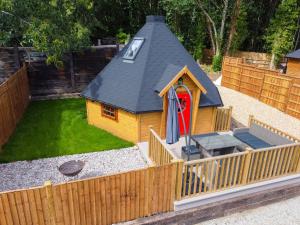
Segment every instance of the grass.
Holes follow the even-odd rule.
[[[14,133],[7,144],[3,146],[3,151],[0,155],[0,162],[8,162],[22,160],[30,160],[34,159],[74,154],[115,149],[132,146],[133,144],[117,137],[103,130],[87,124],[86,116],[85,103],[84,99],[65,99],[61,100],[52,100],[32,102],[29,106],[21,121],[18,125]]]

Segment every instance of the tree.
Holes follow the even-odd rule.
[[[296,0],[283,0],[276,11],[275,15],[272,19],[270,25],[267,30],[267,34],[265,36],[266,41],[267,45],[267,49],[272,53],[272,59],[270,64],[270,68],[274,68],[279,62],[282,57],[287,53],[292,50],[295,44],[296,40],[294,39],[299,28],[298,22],[300,15],[300,3]]]
[[[225,55],[229,55],[240,49],[240,48],[246,39],[249,35],[248,26],[247,28],[248,23],[247,16],[248,18],[247,8],[247,4],[245,1],[241,0],[237,0],[235,6],[234,12],[232,16],[230,27],[230,29],[227,42],[226,51]]]
[[[40,0],[35,1],[31,0],[5,0],[5,2],[0,5],[1,9],[1,21],[0,25],[1,31],[1,38],[2,44],[9,44],[14,43],[25,46],[32,46],[37,50],[47,54],[47,63],[53,63],[58,66],[62,66],[62,58],[64,54],[79,50],[90,45],[90,29],[93,19],[93,4],[92,0],[73,1],[65,0],[53,0],[49,2]]]

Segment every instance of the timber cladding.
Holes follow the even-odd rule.
[[[297,74],[292,74],[288,72],[285,74],[281,74],[277,71],[260,68],[243,63],[240,58],[224,57],[222,69],[222,86],[224,86],[235,90],[255,98],[293,116],[300,119],[300,96],[299,92],[300,78],[300,70],[298,70]]]
[[[101,103],[88,100],[87,99],[86,103],[88,123],[95,126],[105,130],[117,136],[126,140],[131,141],[135,143],[138,142],[138,116],[135,114],[127,112],[121,109],[117,109],[118,111],[118,120],[113,120],[102,115],[101,111],[102,111],[101,107],[102,107]]]
[[[29,103],[30,98],[29,89],[26,66],[24,66],[14,74],[10,76],[8,80],[0,85],[0,151],[1,149],[1,145],[5,144],[15,129],[18,122],[19,122]]]
[[[83,180],[80,180],[62,184],[53,185],[47,181],[43,187],[0,193],[0,224],[4,225],[102,225],[111,224],[130,220],[163,212],[173,211],[173,205],[175,194],[175,163],[157,167],[150,167],[143,169]]]
[[[102,115],[101,111],[102,107],[101,103],[89,100],[86,101],[87,117],[88,123],[97,127],[105,130],[119,137],[132,142],[135,143],[143,141],[147,141],[149,136],[149,126],[153,126],[153,128],[156,132],[162,134],[160,135],[163,139],[165,135],[166,124],[166,120],[162,120],[163,116],[163,112],[151,112],[139,114],[135,114],[125,111],[121,109],[117,109],[118,116],[118,120],[113,120]],[[192,118],[196,119],[195,120],[195,128],[194,133],[197,134],[205,133],[214,131],[215,120],[216,112],[217,107],[205,107],[203,108],[199,108],[197,112],[197,116]]]
[[[295,76],[295,77],[299,76],[300,66],[300,59],[297,59],[289,58],[287,64],[287,74],[292,75],[290,76]]]

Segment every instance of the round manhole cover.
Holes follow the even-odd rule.
[[[79,160],[74,160],[63,163],[61,166],[59,166],[58,170],[63,174],[67,176],[75,176],[79,174],[82,170],[84,166],[84,162]]]

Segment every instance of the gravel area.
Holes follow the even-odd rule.
[[[275,225],[300,225],[300,215],[299,211],[300,207],[300,196],[298,197],[265,206],[250,210],[247,210],[243,212],[230,215],[225,217],[219,218],[201,223],[197,225],[258,225],[256,224],[264,225],[269,225],[267,224]]]
[[[146,167],[147,165],[144,161],[139,150],[138,151],[135,147],[122,149],[82,154],[48,158],[30,161],[21,161],[4,164],[0,164],[0,169],[1,173],[0,180],[0,191],[12,190],[43,185],[45,181],[50,180],[54,183],[59,183],[78,179],[82,179],[90,177],[97,176],[136,169]],[[57,168],[63,163],[70,160],[81,160],[85,162],[85,165],[83,169],[77,177],[66,177],[59,172]]]
[[[227,87],[218,86],[219,91],[225,106],[233,106],[233,118],[244,125],[248,125],[248,119],[251,114],[256,118],[274,127],[284,131],[296,137],[300,138],[300,120],[296,118],[282,112],[275,108],[261,102],[256,99],[236,91],[231,89],[225,88]]]

